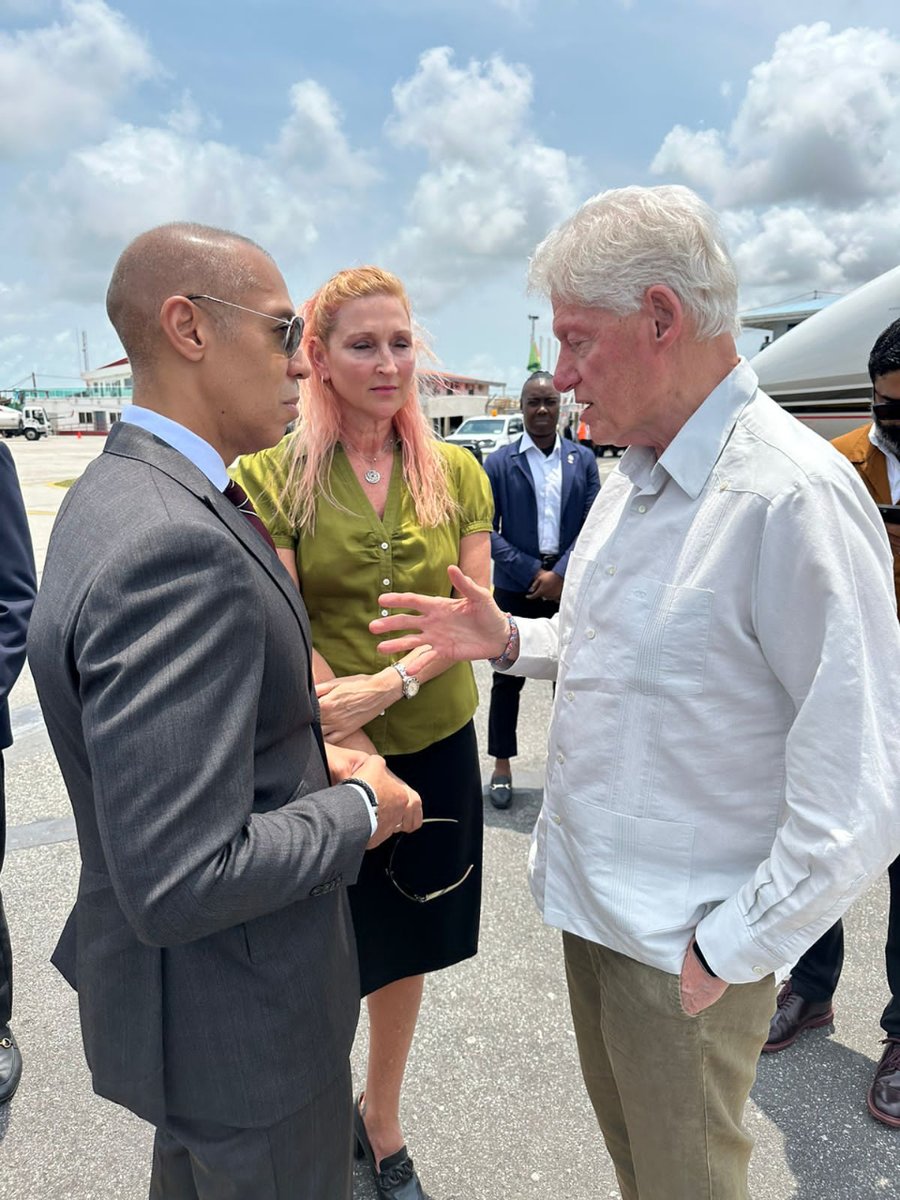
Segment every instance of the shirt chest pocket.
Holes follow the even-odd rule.
[[[647,695],[677,695],[700,694],[703,690],[714,594],[711,590],[662,583],[647,577],[635,576],[613,597],[600,592],[592,597],[582,636],[574,639],[582,653],[569,653],[570,677],[574,680],[579,675],[618,689],[625,687]]]

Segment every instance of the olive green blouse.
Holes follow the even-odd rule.
[[[240,459],[232,470],[269,529],[277,547],[294,550],[302,594],[310,618],[314,645],[338,676],[377,672],[403,655],[385,656],[377,652],[378,639],[368,631],[369,621],[388,612],[378,607],[377,598],[385,590],[447,596],[451,593],[446,567],[459,561],[460,540],[467,535],[492,529],[493,503],[488,477],[467,449],[437,442],[458,512],[437,528],[423,528],[418,522],[412,498],[403,476],[400,445],[395,446],[393,468],[383,518],[379,520],[339,443],[335,450],[329,484],[337,506],[323,496],[317,503],[314,535],[298,533],[277,502],[284,486],[290,437],[274,448]],[[423,685],[415,699],[397,701],[364,728],[382,755],[412,753],[454,733],[471,718],[477,705],[477,691],[470,663],[457,663]]]

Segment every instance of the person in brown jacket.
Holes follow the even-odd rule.
[[[896,321],[879,335],[870,354],[868,367],[873,386],[873,422],[834,439],[833,444],[853,465],[881,510],[900,505],[900,320]],[[780,1051],[793,1043],[802,1031],[830,1024],[835,1019],[831,1000],[841,974],[844,948],[843,925],[839,920],[801,958],[780,991],[764,1052]],[[872,1117],[889,1126],[900,1130],[900,857],[889,868],[890,897],[887,941],[885,949],[887,980],[891,998],[881,1017],[885,1047],[866,1100]],[[900,612],[900,524],[886,519],[885,524],[893,553],[895,585]]]

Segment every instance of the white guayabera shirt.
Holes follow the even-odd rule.
[[[523,620],[516,674],[558,678],[543,805],[534,833],[529,867],[532,890],[545,921],[673,974],[679,972],[692,930],[713,970],[729,982],[750,982],[799,958],[900,850],[900,742],[900,640],[889,548],[882,522],[857,474],[844,458],[759,391],[753,370],[742,360],[683,427],[659,460],[648,448],[630,447],[592,508],[569,562],[560,613],[551,620]]]

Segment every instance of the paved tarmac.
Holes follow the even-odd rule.
[[[523,692],[514,807],[503,814],[486,805],[485,882],[481,947],[478,957],[430,979],[408,1071],[404,1103],[405,1130],[424,1183],[435,1200],[598,1200],[620,1196],[582,1086],[566,1000],[558,933],[541,925],[524,881],[529,832],[538,808],[551,694],[550,684],[533,682]],[[16,973],[14,1025],[25,1059],[25,1075],[13,1103],[0,1108],[0,1200],[136,1200],[145,1196],[152,1132],[134,1117],[92,1094],[82,1054],[75,997],[48,962],[76,889],[78,856],[68,804],[27,672],[11,696],[16,743],[6,754],[9,833],[2,892],[12,931]],[[878,1018],[886,999],[883,956],[887,888],[881,880],[854,907],[847,919],[847,961],[836,1001],[836,1028],[808,1033],[793,1049],[763,1059],[745,1122],[756,1140],[751,1170],[751,1195],[758,1200],[893,1200],[900,1197],[900,1135],[869,1119],[864,1098],[881,1048]],[[38,443],[11,442],[23,485],[39,561],[43,560],[52,520],[64,493],[53,482],[75,477],[102,447],[102,439],[59,439]],[[489,672],[481,665],[475,667],[483,703],[477,718],[480,745],[484,745]],[[678,1079],[672,1077],[670,1094],[657,1097],[661,1120],[679,1107]],[[374,1186],[357,1166],[355,1200],[375,1200]],[[355,1077],[363,1077],[365,1017],[352,1055]],[[482,757],[485,780],[491,764]]]

